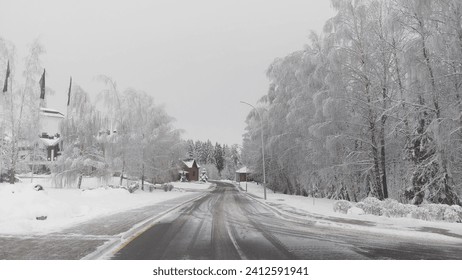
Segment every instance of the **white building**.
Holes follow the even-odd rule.
[[[33,146],[24,142],[21,149],[20,147],[20,160],[29,164],[38,165],[33,169],[37,170],[37,166],[45,167],[57,159],[60,154],[61,148],[61,136],[60,125],[65,116],[63,114],[56,110],[48,108],[40,108],[40,132],[38,136],[38,147],[34,150]],[[35,156],[33,162],[31,159],[35,153]]]
[[[40,108],[40,121],[41,135],[46,134],[50,136],[60,135],[60,124],[62,120],[63,120],[65,116],[61,113],[59,111],[47,108]]]
[[[40,138],[42,144],[43,144],[42,148],[46,150],[46,161],[55,161],[59,155],[61,150],[61,136],[60,125],[65,116],[61,113],[59,111],[47,108],[40,108],[40,127],[41,131]]]

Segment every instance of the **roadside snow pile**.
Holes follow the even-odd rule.
[[[363,210],[360,208],[354,206],[349,209],[348,208],[347,214],[352,215],[363,215],[365,214],[364,210]]]
[[[205,182],[180,182],[178,181],[176,182],[169,183],[172,185],[174,190],[176,190],[175,189],[179,191],[188,190],[194,191],[195,190],[203,190],[212,188],[212,187],[217,185],[209,182],[203,183]]]
[[[423,204],[419,206],[399,203],[398,201],[391,199],[387,199],[381,201],[373,197],[368,197],[360,202],[353,204],[351,202],[342,200],[336,201],[333,205],[333,211],[348,214],[361,214],[361,212],[356,209],[361,209],[365,214],[369,214],[377,216],[384,216],[392,218],[400,218],[405,217],[429,221],[442,221],[454,223],[462,223],[462,207],[457,205],[435,204]]]
[[[118,186],[109,186],[86,189],[61,189],[51,188],[46,184],[40,183],[42,191],[36,184],[24,183],[17,183],[13,185],[7,184],[0,184],[0,234],[41,234],[58,231],[66,227],[98,217],[162,202],[166,200],[188,195],[188,192],[166,192],[162,189],[139,191],[131,193],[125,188]]]

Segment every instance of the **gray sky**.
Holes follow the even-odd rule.
[[[60,0],[0,0],[0,36],[15,44],[21,65],[29,43],[38,37],[48,52],[43,58],[43,64],[47,71],[47,86],[56,91],[55,97],[48,99],[48,106],[64,111],[66,102],[69,76],[73,75],[73,81],[94,96],[101,88],[101,84],[93,80],[96,75],[104,74],[116,80],[121,90],[130,87],[145,91],[153,96],[157,103],[165,104],[168,113],[177,119],[175,127],[185,129],[184,138],[232,144],[240,144],[245,125],[245,117],[251,108],[238,102],[242,100],[253,104],[267,92],[268,84],[265,74],[266,69],[275,58],[284,56],[303,47],[310,30],[320,31],[324,22],[334,14],[330,6],[330,1],[320,0],[153,0],[102,1],[90,0],[65,1]]]

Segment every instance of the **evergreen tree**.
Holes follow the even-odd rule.
[[[216,167],[220,175],[224,167],[224,158],[222,146],[218,143],[216,143],[213,155],[214,156],[215,164]]]

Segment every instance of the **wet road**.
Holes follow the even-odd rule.
[[[139,235],[115,254],[112,259],[133,259],[137,260],[150,259],[255,259],[263,260],[270,259],[301,259],[312,260],[316,259],[343,260],[366,259],[462,259],[462,242],[456,243],[443,242],[392,235],[387,235],[320,225],[314,221],[286,219],[274,213],[270,208],[249,198],[230,184],[219,182],[216,190],[194,202],[187,204],[161,219],[153,226]]]

